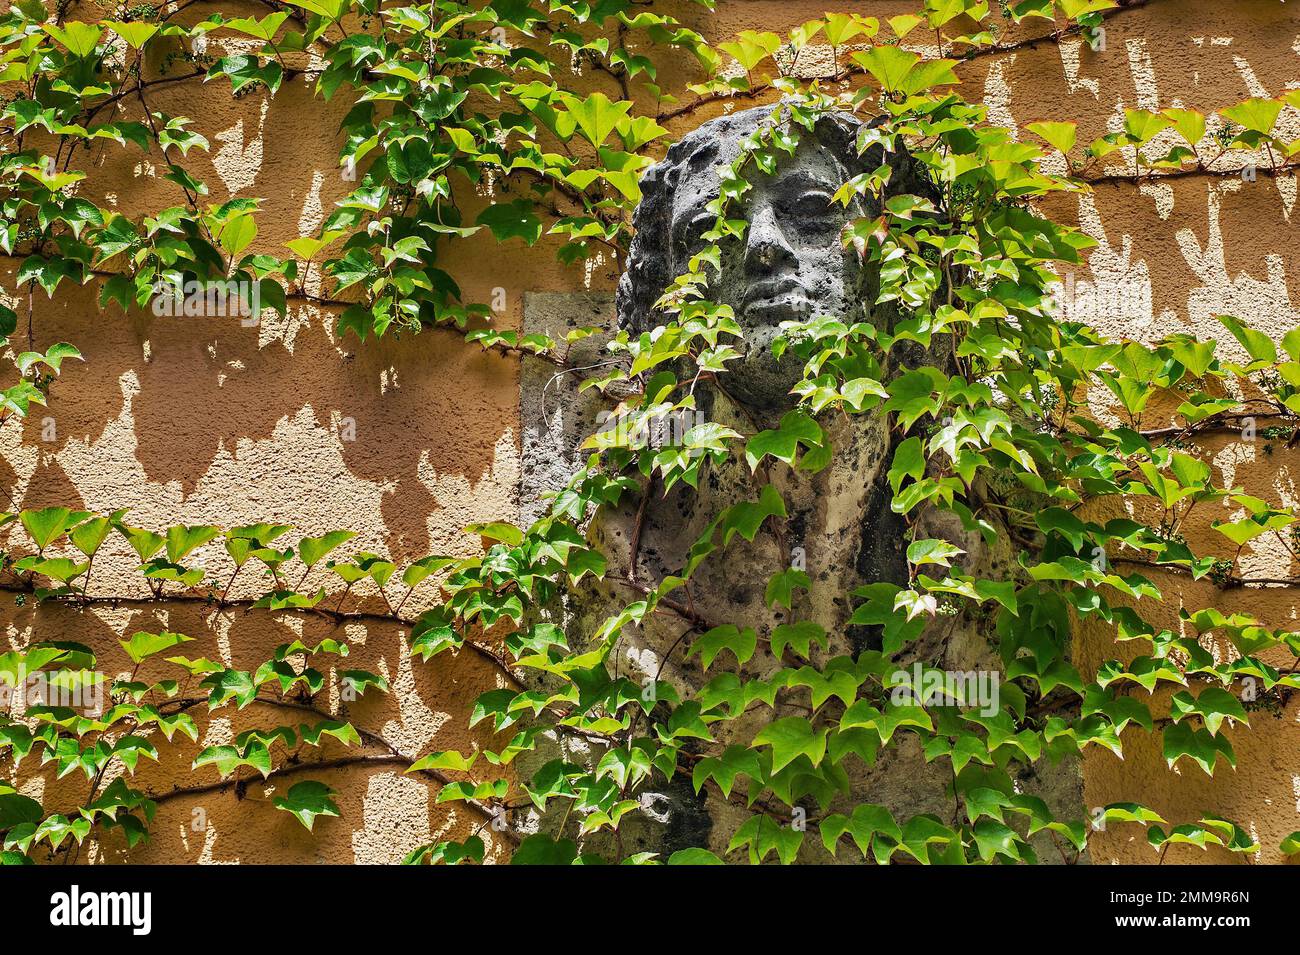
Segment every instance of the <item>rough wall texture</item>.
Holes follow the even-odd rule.
[[[229,322],[98,311],[89,295],[36,306],[35,342],[75,341],[87,357],[58,382],[49,411],[0,434],[0,478],[23,508],[56,504],[102,509],[131,506],[134,524],[237,523],[273,518],[314,533],[345,526],[361,531],[360,543],[400,558],[475,548],[458,530],[469,521],[530,514],[537,483],[520,488],[522,431],[518,365],[438,331],[362,345],[334,338],[331,316],[311,307],[292,307],[288,321],[248,329]],[[1051,211],[1077,221],[1101,242],[1086,268],[1067,280],[1066,310],[1113,333],[1141,337],[1179,329],[1217,336],[1216,311],[1237,314],[1277,333],[1300,323],[1289,287],[1300,281],[1295,240],[1295,179],[1190,176],[1151,186],[1116,184]],[[1210,109],[1300,85],[1300,9],[1276,0],[1153,0],[1107,20],[1105,51],[1092,51],[1077,37],[977,59],[963,67],[971,95],[984,97],[998,119],[1075,119],[1083,141],[1119,127],[1123,107]],[[318,774],[341,792],[342,819],[323,822],[312,836],[269,805],[272,786],[228,787],[162,802],[151,842],[128,855],[115,835],[85,854],[102,861],[389,861],[445,832],[463,837],[482,819],[434,805],[434,788],[382,760],[386,747],[372,744],[376,762]],[[322,103],[300,77],[269,98],[187,83],[158,89],[157,107],[199,119],[214,146],[208,158],[190,155],[217,202],[234,195],[264,198],[258,246],[269,250],[315,226],[350,187],[339,175],[335,132],[346,105]],[[1124,760],[1100,752],[1084,762],[1085,805],[1139,796],[1173,822],[1220,812],[1245,824],[1264,846],[1259,861],[1278,861],[1277,841],[1300,826],[1300,710],[1294,701],[1281,715],[1257,714],[1253,732],[1230,731],[1240,765],[1209,780],[1193,770],[1170,774],[1152,740],[1126,732]],[[333,705],[407,755],[470,745],[468,706],[497,677],[469,653],[421,665],[405,654],[409,635],[395,627],[353,624],[349,663],[388,675],[391,697]],[[190,653],[248,667],[294,636],[319,638],[330,631],[327,621],[273,621],[179,604],[84,611],[18,608],[3,601],[1,649],[25,646],[35,635],[92,643],[112,672],[130,669],[114,638],[124,630],[174,629],[196,637]],[[471,300],[487,301],[495,287],[506,289],[505,327],[521,322],[525,292],[610,292],[616,278],[608,261],[564,270],[545,251],[468,240],[446,262]],[[745,29],[784,30],[836,6],[820,0],[719,0],[715,14],[683,3],[675,13],[713,40]],[[1292,499],[1296,451],[1227,438],[1212,445],[1221,481]],[[1254,613],[1270,626],[1295,626],[1295,596],[1283,587],[1230,591],[1165,578],[1167,624],[1176,628],[1179,602]],[[175,189],[146,164],[130,165],[112,150],[89,184],[124,212],[170,204]],[[144,765],[135,784],[158,794],[216,778],[189,772],[193,750],[182,749],[159,766]],[[1092,861],[1155,861],[1138,830],[1119,828],[1093,841]],[[127,550],[118,540],[96,566],[95,591],[121,593],[133,585]],[[1084,631],[1077,652],[1085,666],[1115,652],[1105,635]],[[1245,568],[1254,576],[1294,576],[1290,555],[1276,554]],[[1188,532],[1194,549],[1228,555],[1208,524]],[[881,17],[913,10],[911,2],[855,2],[854,7]],[[684,59],[660,76],[678,94],[696,75]],[[723,106],[679,116],[668,125],[678,137]],[[227,719],[201,723],[203,745],[228,741]],[[1189,847],[1175,847],[1165,862],[1228,861]],[[70,805],[84,796],[84,781],[71,776],[56,784]],[[222,3],[223,14],[260,15],[259,4]],[[29,791],[44,785],[30,766],[19,780]],[[82,3],[69,15],[91,20],[98,11]],[[816,73],[826,62],[810,56],[800,69]],[[53,419],[55,439],[43,441],[44,416]],[[219,574],[222,556],[213,550],[206,563]],[[1300,123],[1289,108],[1282,123]]]

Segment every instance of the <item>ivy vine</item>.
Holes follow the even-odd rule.
[[[1240,560],[1266,542],[1297,558],[1295,507],[1216,483],[1201,437],[1251,424],[1292,445],[1300,434],[1300,328],[1276,341],[1227,315],[1222,341],[1113,339],[1061,316],[1053,285],[1093,242],[1042,214],[1042,200],[1106,181],[1192,175],[1295,176],[1300,146],[1277,129],[1283,108],[1300,109],[1300,91],[1228,105],[1209,117],[1191,109],[1124,110],[1123,128],[1082,145],[1068,120],[1004,129],[957,90],[964,61],[1096,29],[1127,6],[1108,0],[926,0],[916,14],[887,19],[833,12],[784,36],[751,30],[718,45],[642,0],[497,0],[384,6],[373,0],[268,0],[264,17],[179,17],[191,6],[122,5],[114,19],[83,23],[33,0],[19,0],[0,19],[0,247],[13,265],[0,320],[15,374],[3,392],[0,427],[45,402],[75,343],[37,349],[38,302],[91,283],[105,312],[152,307],[168,289],[231,287],[283,316],[294,302],[331,309],[340,338],[446,330],[486,347],[568,366],[571,342],[500,328],[440,265],[448,247],[476,233],[551,247],[562,263],[624,266],[641,179],[674,120],[723,102],[772,102],[772,118],[721,173],[704,247],[659,300],[662,323],[652,334],[615,333],[606,366],[583,386],[621,395],[621,413],[635,424],[695,408],[696,388],[723,387],[742,332],[730,307],[708,297],[726,244],[745,234],[745,195],[830,112],[873,120],[858,148],[908,153],[933,189],[926,197],[889,190],[889,166],[845,181],[834,202],[883,197],[879,216],[850,222],[842,241],[880,273],[879,298],[901,316],[886,327],[826,314],[786,327],[774,347],[805,367],[780,425],[744,434],[712,422],[691,428],[675,448],[646,448],[632,428],[589,441],[590,458],[532,526],[472,525],[481,553],[404,561],[352,548],[353,529],[307,535],[287,525],[134,527],[128,513],[11,507],[1,575],[12,599],[78,608],[189,602],[223,615],[234,611],[401,625],[420,660],[474,653],[498,673],[499,687],[478,697],[470,720],[495,742],[479,751],[414,753],[344,717],[336,702],[393,691],[383,675],[347,667],[344,640],[290,641],[250,671],[186,653],[188,634],[135,632],[119,640],[135,670],[104,687],[112,704],[99,714],[11,699],[0,719],[0,768],[37,758],[56,777],[82,772],[91,790],[79,805],[52,805],[0,783],[3,862],[75,861],[82,843],[118,829],[129,848],[144,840],[159,803],[258,779],[278,781],[273,805],[310,830],[341,814],[329,770],[368,762],[399,767],[478,819],[473,835],[418,847],[407,862],[483,862],[492,843],[518,863],[792,861],[820,852],[881,864],[1034,862],[1043,835],[1072,863],[1102,825],[1139,825],[1159,852],[1181,843],[1257,853],[1249,831],[1208,809],[1197,819],[1167,820],[1135,799],[1061,818],[1016,785],[1017,769],[1100,747],[1121,754],[1126,733],[1158,734],[1170,770],[1213,774],[1236,759],[1230,736],[1284,708],[1299,685],[1300,635],[1212,607],[1183,609],[1177,634],[1146,619],[1180,575],[1234,588],[1297,582],[1249,579]],[[788,510],[776,486],[719,511],[675,575],[626,583],[632,598],[589,633],[567,630],[557,609],[582,583],[605,576],[610,559],[586,532],[595,513],[700,479],[727,459],[808,476],[835,458],[826,423],[835,416],[878,416],[898,440],[887,474],[892,509],[908,525],[906,585],[878,582],[855,593],[852,624],[881,628],[881,648],[844,654],[819,620],[798,620],[760,636],[749,620],[710,620],[694,607],[692,576],[736,541],[780,531]],[[210,145],[194,121],[158,110],[152,94],[165,84],[229,82],[232,96],[268,95],[299,79],[347,103],[339,162],[358,182],[313,234],[293,239],[282,258],[258,243],[259,199],[212,200],[185,160]],[[1005,675],[993,715],[953,699],[899,704],[891,695],[905,650],[947,614],[989,620]],[[646,809],[640,796],[676,777],[745,813],[720,855],[706,847],[612,855],[600,837]],[[895,812],[855,796],[850,777],[906,737],[950,769],[951,817]],[[284,721],[197,752],[193,786],[157,793],[132,785],[139,764],[200,731],[192,713],[266,708]],[[675,651],[710,675],[700,689],[657,680],[651,693],[608,667],[621,636],[658,614],[686,627]],[[132,217],[94,201],[90,166],[111,145],[148,159],[175,189],[175,205]],[[32,674],[69,693],[105,683],[92,647],[58,638],[0,654],[0,685],[15,690]],[[999,578],[972,571],[958,542],[925,536],[923,513],[951,514],[971,536],[1013,541],[1022,558]],[[95,556],[121,546],[136,557],[140,586],[122,594],[94,586]],[[1070,651],[1081,622],[1108,629],[1122,649],[1092,672],[1080,671]],[[769,607],[820,586],[799,568],[782,568],[765,581]],[[513,764],[569,736],[583,741],[584,760],[558,756],[521,778]],[[1220,552],[1194,554],[1183,533],[1194,508],[1225,541]],[[662,73],[689,57],[703,77],[682,101]],[[830,77],[799,80],[801,56],[829,47]],[[953,359],[944,368],[900,361],[906,350],[943,346]],[[777,665],[759,680],[740,677],[762,640]],[[252,39],[240,55],[210,56],[211,35]],[[725,746],[718,737],[756,713],[759,730]],[[493,198],[472,220],[461,209],[474,190]],[[616,98],[591,90],[593,73],[619,88]],[[1115,414],[1093,413],[1102,393]]]

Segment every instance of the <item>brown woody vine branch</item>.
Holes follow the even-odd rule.
[[[235,598],[221,599],[194,593],[175,593],[156,596],[107,595],[85,595],[75,594],[62,597],[50,597],[44,602],[72,608],[99,605],[114,609],[120,606],[154,606],[175,603],[186,603],[202,605],[217,611],[232,607],[243,607],[245,613],[258,609],[264,609],[271,613],[293,613],[301,615],[318,615],[334,622],[335,626],[350,622],[363,622],[383,623],[411,629],[417,620],[387,613],[356,611],[342,612],[324,607],[285,607],[273,611],[268,608],[256,608],[254,598]],[[518,686],[522,682],[505,659],[487,647],[466,639],[461,645],[489,661]],[[0,591],[27,595],[34,594],[36,588],[28,581],[20,579],[19,583],[0,582]]]

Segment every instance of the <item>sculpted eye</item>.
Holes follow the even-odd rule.
[[[802,193],[795,201],[789,211],[793,215],[803,218],[826,218],[833,212],[832,199],[832,193],[818,189]]]
[[[677,230],[677,242],[680,248],[686,249],[692,247],[700,241],[703,234],[711,228],[717,220],[715,215],[702,211],[688,219],[683,219]]]

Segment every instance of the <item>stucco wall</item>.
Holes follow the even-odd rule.
[[[139,526],[280,520],[311,534],[345,526],[362,532],[358,543],[401,559],[474,547],[458,530],[470,521],[517,517],[521,465],[518,367],[512,359],[483,353],[446,330],[365,343],[334,338],[330,313],[293,302],[288,320],[248,329],[224,319],[172,319],[96,308],[92,296],[62,293],[56,303],[36,303],[35,343],[73,341],[87,360],[67,367],[47,411],[0,432],[0,478],[21,506],[133,507],[129,520]],[[1300,323],[1288,286],[1300,282],[1295,239],[1296,181],[1189,176],[1155,186],[1110,185],[1053,209],[1100,239],[1089,266],[1074,276],[1070,313],[1116,334],[1144,337],[1178,329],[1216,336],[1215,312],[1236,313],[1278,333]],[[1003,120],[1077,120],[1081,142],[1118,127],[1124,107],[1211,109],[1300,86],[1300,8],[1273,0],[1153,0],[1107,19],[1105,51],[1091,51],[1078,37],[977,58],[963,67],[969,95],[981,95]],[[339,790],[343,819],[322,821],[312,836],[269,801],[292,780],[162,801],[149,843],[128,855],[118,835],[82,855],[110,861],[391,861],[446,831],[462,837],[483,821],[470,811],[434,806],[436,788],[388,763],[313,773]],[[350,186],[338,173],[336,129],[347,105],[313,97],[307,78],[297,78],[270,98],[259,93],[232,100],[228,85],[187,83],[157,88],[154,108],[195,118],[213,143],[210,154],[190,153],[189,166],[210,185],[214,202],[236,195],[264,199],[257,247],[279,252],[283,241],[313,230]],[[1169,774],[1152,739],[1126,732],[1124,760],[1097,752],[1084,765],[1088,806],[1138,796],[1176,823],[1217,811],[1247,825],[1263,844],[1260,861],[1278,861],[1277,841],[1300,826],[1300,736],[1295,701],[1278,717],[1260,713],[1253,732],[1230,731],[1240,765],[1209,782],[1194,769]],[[499,678],[480,657],[443,654],[427,665],[409,659],[402,629],[356,623],[348,626],[349,665],[384,673],[394,694],[347,705],[346,716],[408,755],[469,746],[468,705]],[[18,608],[0,600],[4,650],[38,637],[94,644],[110,673],[130,669],[114,638],[124,631],[168,629],[196,637],[188,653],[252,667],[281,642],[329,634],[330,622],[213,612],[192,604],[121,606],[115,609]],[[610,291],[616,277],[608,260],[563,269],[546,249],[472,239],[458,244],[446,264],[471,300],[487,301],[495,287],[507,290],[502,326],[518,325],[526,292]],[[747,28],[783,31],[836,6],[820,0],[719,0],[715,14],[685,3],[664,7],[715,41]],[[171,204],[176,190],[133,152],[108,150],[88,186],[124,213]],[[1294,451],[1216,437],[1214,451],[1220,479],[1291,500]],[[1226,592],[1171,576],[1163,581],[1169,626],[1176,626],[1179,601],[1253,613],[1272,626],[1285,626],[1297,616],[1292,591],[1280,588]],[[162,795],[174,786],[216,782],[215,770],[189,772],[194,746],[141,767],[134,785]],[[1094,862],[1156,860],[1138,828],[1116,827],[1093,841]],[[96,566],[95,592],[122,593],[136,586],[125,544],[113,537]],[[685,58],[667,63],[660,82],[689,102],[683,85],[700,77]],[[1104,634],[1083,632],[1078,651],[1085,665],[1115,653]],[[201,725],[203,746],[227,741],[232,733],[227,711]],[[51,784],[70,807],[84,797],[85,780],[79,774]],[[1188,535],[1194,548],[1226,554],[1224,542],[1205,525]],[[914,10],[908,2],[857,2],[852,7],[882,17]],[[672,120],[674,136],[723,109],[715,105]],[[1251,573],[1286,576],[1297,570],[1279,557],[1249,566]],[[283,722],[283,714],[249,710],[238,727]],[[20,780],[30,792],[48,785],[38,766],[24,765]],[[1166,862],[1214,860],[1217,856],[1178,846]],[[226,15],[261,14],[260,4],[222,3]],[[95,7],[74,3],[68,17],[93,20]],[[223,555],[211,547],[202,554],[219,577]],[[46,417],[53,419],[55,440],[42,440]],[[200,5],[180,15],[196,20],[210,11]]]

